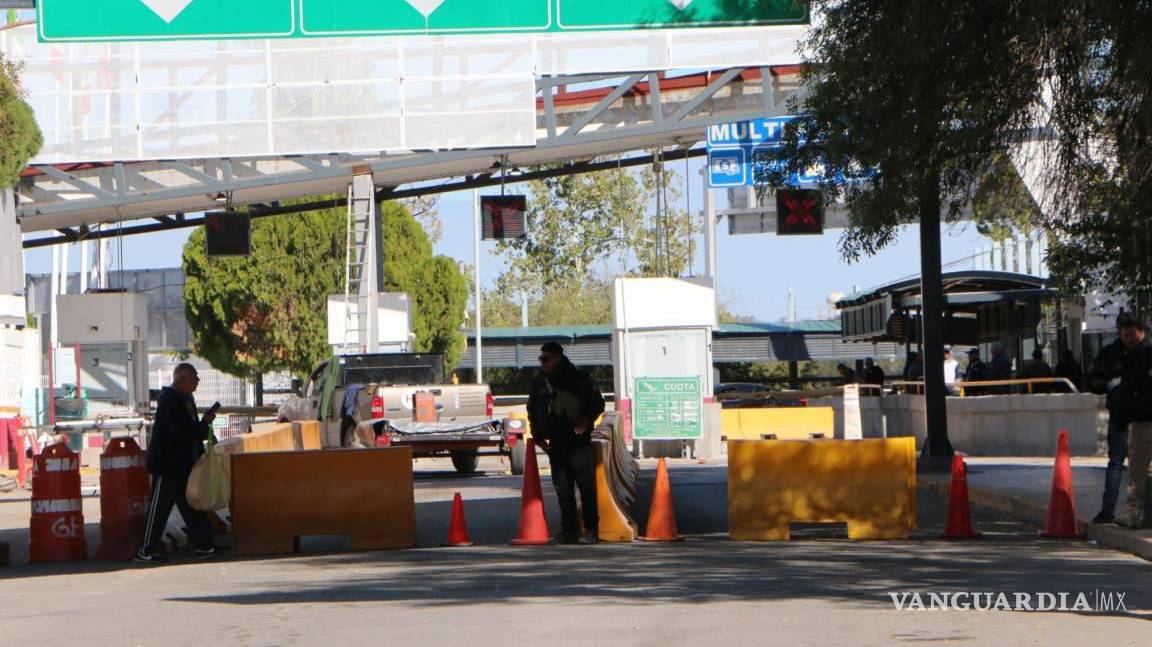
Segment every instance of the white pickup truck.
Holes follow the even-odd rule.
[[[278,415],[283,420],[317,419],[325,424],[325,447],[411,446],[415,457],[449,455],[457,472],[474,473],[481,451],[511,456],[522,441],[520,427],[510,430],[503,420],[493,417],[493,399],[488,385],[461,385],[443,384],[443,357],[435,354],[395,354],[337,355],[335,366],[330,359],[316,367],[300,393],[281,404]],[[428,392],[434,400],[434,420],[416,420],[416,392]]]

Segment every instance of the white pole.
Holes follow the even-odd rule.
[[[68,293],[69,271],[69,261],[70,251],[69,246],[62,246],[60,253],[61,265],[59,281],[59,294],[63,295]]]
[[[481,236],[481,224],[480,197],[477,189],[473,189],[474,222],[474,289],[475,311],[475,378],[477,384],[483,384],[482,355],[482,315],[480,270]]]
[[[89,253],[90,241],[82,241],[80,244],[81,249],[80,272],[80,279],[79,294],[85,294],[88,290],[88,285],[90,265],[89,260]]]
[[[60,245],[53,245],[51,248],[51,260],[52,266],[50,282],[50,292],[49,301],[51,334],[49,339],[50,343],[53,348],[57,339],[57,320],[56,297],[60,292]]]
[[[716,233],[715,229],[716,225],[715,204],[713,190],[709,186],[708,169],[706,165],[701,171],[703,190],[703,208],[705,245],[706,273],[712,283],[714,290],[718,290],[717,271]]]
[[[99,242],[99,252],[98,257],[99,261],[98,276],[98,287],[101,289],[108,289],[108,261],[109,239],[103,237]]]

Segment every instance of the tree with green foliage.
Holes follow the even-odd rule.
[[[32,109],[25,100],[25,94],[19,82],[20,66],[0,55],[0,187],[11,187],[17,182],[20,173],[31,159],[41,150],[43,139]]]
[[[551,285],[541,292],[528,295],[528,318],[530,326],[566,326],[611,324],[613,320],[612,304],[613,280],[601,274],[594,274],[581,281],[567,279]],[[484,291],[484,327],[519,327],[522,322],[522,294],[497,289]],[[719,322],[752,322],[752,317],[734,312],[727,304],[719,303],[717,307]]]
[[[416,337],[415,348],[417,352],[444,353],[446,369],[450,370],[458,363],[467,341],[459,329],[463,323],[468,301],[467,282],[452,259],[444,256],[434,256],[431,242],[427,233],[403,205],[393,202],[386,202],[381,205],[384,257],[384,290],[409,294],[413,302],[413,331]]]
[[[185,313],[195,339],[195,352],[209,361],[217,369],[242,378],[282,369],[303,376],[332,352],[327,342],[327,296],[343,292],[346,226],[344,209],[336,208],[252,221],[252,255],[238,258],[208,258],[205,253],[205,231],[195,230],[184,247]],[[426,234],[404,206],[390,202],[381,205],[386,291],[406,291],[412,299],[416,351],[444,353],[448,369],[458,362],[465,341],[459,330],[464,316],[467,295],[464,280],[450,259],[434,256]]]
[[[680,197],[679,176],[675,171],[645,168],[636,173],[621,169],[538,180],[529,183],[529,211],[527,217],[527,236],[522,239],[501,241],[496,249],[509,258],[509,270],[497,280],[501,290],[539,294],[570,282],[587,282],[610,266],[621,274],[640,276],[678,276],[688,270],[695,250],[694,236],[700,229],[684,210],[675,207]],[[660,209],[650,208],[658,201],[663,205]]]
[[[949,0],[931,3],[902,3],[889,0],[815,0],[810,4],[817,19],[801,44],[807,93],[791,107],[798,117],[787,129],[779,160],[787,171],[773,174],[770,182],[781,187],[789,173],[820,167],[826,196],[843,200],[849,211],[850,226],[841,238],[841,250],[849,261],[877,253],[894,241],[901,225],[919,222],[923,254],[921,273],[924,286],[924,345],[926,366],[942,365],[942,294],[939,259],[941,214],[950,221],[958,217],[972,198],[993,156],[1029,133],[1042,90],[1037,76],[1045,61],[1044,32],[1046,8],[1027,0]],[[938,458],[950,457],[942,373],[926,371],[928,438],[924,454]]]
[[[1058,288],[1071,293],[1099,292],[1128,296],[1130,308],[1147,316],[1152,314],[1152,223],[1148,205],[1152,203],[1152,64],[1152,4],[1144,0],[1117,0],[1105,3],[1084,0],[1054,3],[1051,10],[1057,14],[1060,40],[1047,71],[1050,76],[1046,85],[1051,94],[1045,123],[1058,137],[1048,151],[1054,161],[1046,176],[1051,199],[1044,202],[1044,223],[1056,240],[1049,252],[1049,265]]]

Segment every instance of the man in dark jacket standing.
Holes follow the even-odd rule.
[[[591,438],[593,426],[605,409],[604,399],[589,376],[576,368],[566,356],[560,343],[550,342],[542,346],[540,356],[541,373],[531,384],[527,408],[533,439],[548,453],[552,478],[561,509],[561,533],[555,538],[558,543],[594,544],[598,542],[598,518],[594,453]],[[584,529],[583,535],[579,533],[577,505],[575,491],[576,486],[580,491]]]
[[[174,369],[172,385],[163,388],[159,397],[147,451],[147,468],[152,477],[152,491],[146,518],[145,536],[142,545],[134,559],[137,563],[155,563],[164,561],[163,556],[156,553],[173,506],[177,506],[185,522],[198,559],[207,559],[216,556],[212,527],[207,514],[191,507],[186,498],[187,482],[192,468],[204,453],[204,441],[208,439],[214,414],[206,414],[202,420],[198,418],[193,394],[199,383],[197,371],[191,364],[181,363]]]
[[[1127,503],[1127,513],[1124,518],[1115,520],[1118,524],[1133,528],[1142,528],[1148,521],[1150,469],[1152,462],[1152,338],[1148,337],[1146,324],[1133,318],[1122,326],[1120,339],[1128,351],[1125,361],[1119,392],[1120,404],[1128,421],[1128,453],[1129,481]]]
[[[1088,385],[1091,392],[1106,395],[1106,406],[1109,416],[1107,431],[1108,462],[1106,468],[1102,507],[1092,523],[1109,523],[1113,521],[1123,475],[1123,470],[1128,453],[1128,426],[1130,421],[1122,401],[1120,386],[1129,350],[1122,339],[1124,327],[1135,320],[1127,313],[1121,313],[1116,320],[1118,336],[1112,343],[1102,348],[1092,364],[1088,376]]]

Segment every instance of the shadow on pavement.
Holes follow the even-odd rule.
[[[231,594],[173,597],[175,601],[243,605],[399,601],[422,606],[441,606],[480,601],[502,603],[562,598],[632,603],[695,602],[808,598],[852,601],[871,605],[888,600],[888,592],[909,591],[1051,592],[1104,590],[1126,592],[1129,610],[1148,609],[1152,601],[1152,565],[1124,554],[1090,547],[1083,542],[1038,539],[1035,528],[1005,516],[977,513],[976,524],[987,538],[977,541],[951,542],[937,539],[943,528],[944,498],[922,490],[918,495],[919,529],[909,542],[846,542],[842,526],[802,526],[795,529],[793,542],[745,543],[727,541],[727,486],[724,469],[672,470],[672,485],[679,529],[688,539],[683,543],[515,548],[506,544],[516,533],[519,511],[518,478],[490,479],[484,495],[471,498],[467,487],[462,488],[471,538],[481,544],[474,548],[437,548],[446,538],[451,504],[449,487],[437,496],[442,499],[417,504],[418,545],[426,548],[400,551],[326,554],[316,553],[260,558],[225,557],[228,568],[324,570],[324,581],[270,579]],[[139,566],[91,561],[82,563],[0,568],[0,578],[109,572]],[[641,531],[645,523],[654,473],[646,469],[641,475],[636,506]],[[557,506],[548,478],[544,477],[545,506],[551,531],[558,529]],[[192,560],[182,555],[173,566]],[[166,567],[144,567],[161,574]]]

